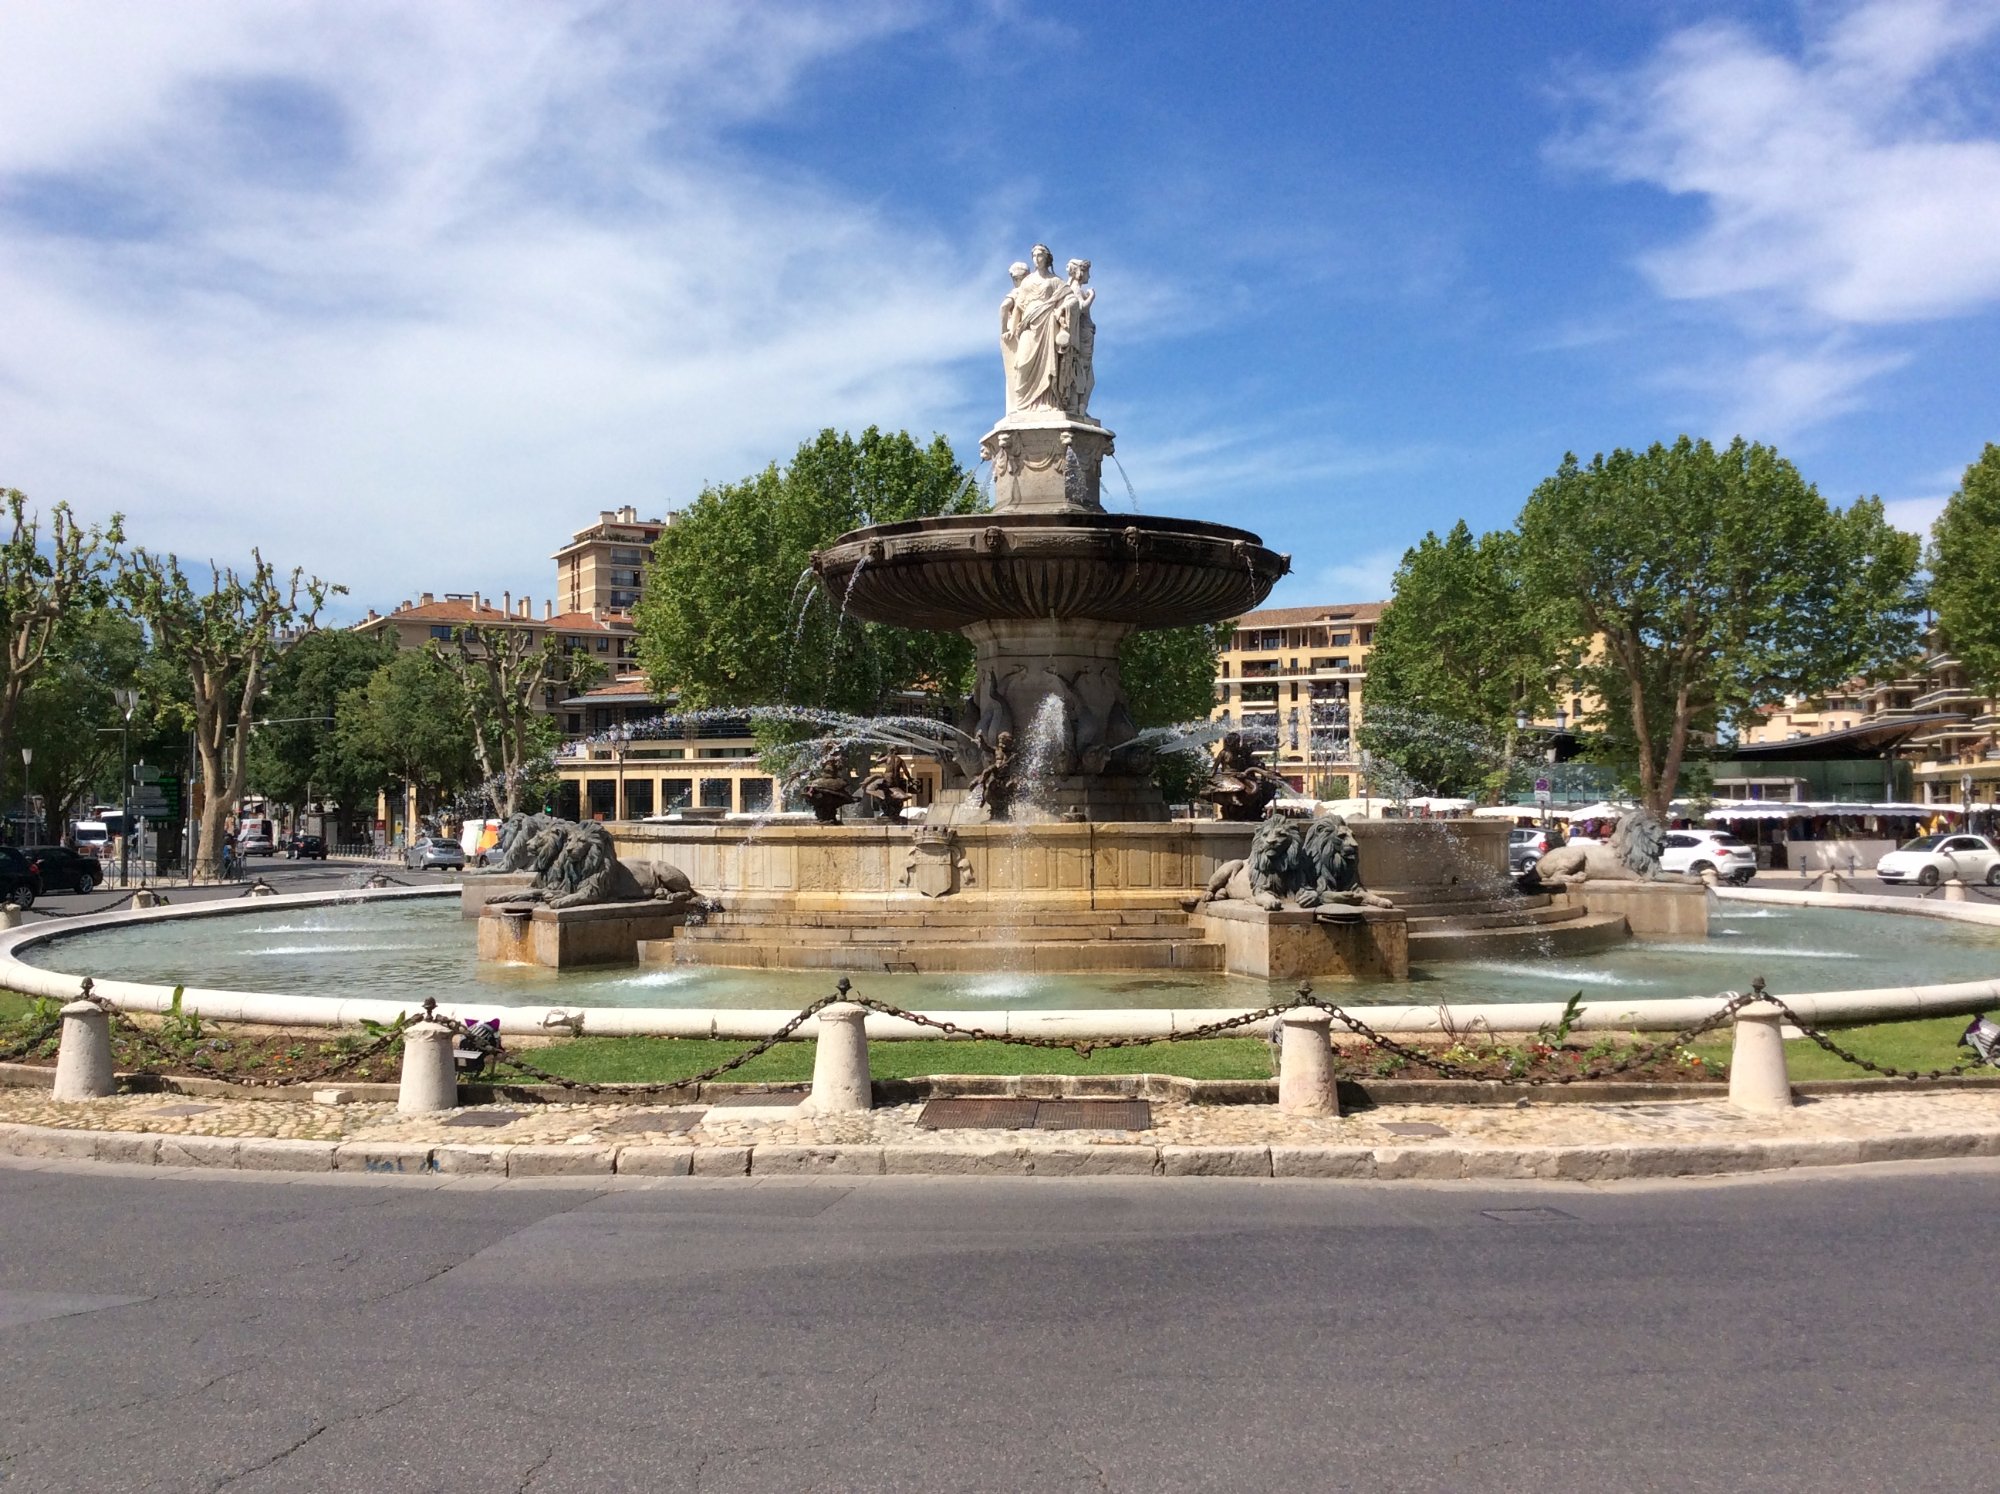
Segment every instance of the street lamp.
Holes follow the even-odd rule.
[[[33,748],[25,746],[20,749],[24,769],[23,828],[23,845],[31,844],[30,826],[32,818],[32,799],[30,777],[30,769],[33,757]]]
[[[120,881],[121,886],[129,885],[129,866],[132,823],[130,784],[129,732],[131,719],[140,700],[139,692],[135,688],[126,687],[113,690],[114,698],[122,714],[121,743],[122,747]]]

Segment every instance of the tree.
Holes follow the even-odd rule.
[[[463,688],[441,661],[428,651],[397,652],[362,684],[343,693],[336,709],[336,748],[376,782],[397,781],[415,786],[420,804],[428,789],[433,800],[471,785],[479,772]]]
[[[1143,729],[1206,719],[1214,708],[1218,653],[1236,625],[1232,621],[1218,624],[1135,631],[1127,636],[1120,650],[1121,676],[1135,724]]]
[[[461,686],[476,757],[501,818],[516,814],[534,761],[555,746],[555,727],[537,708],[537,698],[553,686],[574,693],[588,688],[604,673],[601,666],[583,654],[566,649],[554,634],[545,633],[538,639],[531,630],[515,626],[473,624],[453,629],[449,644],[432,644],[432,652]]]
[[[24,692],[43,665],[63,622],[104,601],[108,576],[123,540],[122,519],[116,514],[104,528],[78,526],[68,506],[58,502],[50,512],[46,544],[38,517],[28,512],[26,495],[16,489],[0,490],[11,529],[0,545],[0,627],[5,643],[4,672],[0,672],[0,762],[11,762],[15,724]]]
[[[2000,445],[1988,443],[1977,461],[1969,465],[1933,529],[1928,561],[1931,578],[1931,599],[1940,629],[1976,689],[1987,696],[2000,695]]]
[[[872,427],[858,439],[828,429],[799,448],[791,463],[703,493],[669,525],[655,545],[644,592],[635,613],[640,660],[658,696],[676,695],[683,708],[791,703],[873,715],[894,711],[901,693],[920,687],[956,699],[968,686],[972,647],[956,633],[923,632],[842,618],[838,603],[815,597],[810,555],[850,530],[870,524],[980,511],[984,501],[941,436],[921,447],[906,433],[885,434]]]
[[[327,596],[345,591],[295,568],[284,582],[255,549],[249,574],[212,565],[208,589],[198,589],[182,571],[177,556],[135,550],[119,579],[119,589],[148,630],[156,653],[185,671],[191,687],[196,751],[206,798],[193,870],[196,877],[216,875],[226,820],[233,817],[244,796],[248,742],[270,659],[289,630],[314,628]]]
[[[1541,605],[1573,608],[1579,647],[1595,642],[1578,679],[1622,719],[1635,759],[1635,783],[1647,808],[1665,816],[1687,758],[1704,734],[1728,729],[1785,696],[1821,694],[1870,667],[1905,656],[1916,638],[1918,541],[1888,525],[1878,498],[1835,509],[1775,450],[1738,439],[1724,451],[1684,438],[1637,453],[1621,449],[1581,466],[1572,454],[1532,493],[1518,523],[1530,591]]]
[[[1548,716],[1573,664],[1574,608],[1566,599],[1539,594],[1530,584],[1520,535],[1500,530],[1475,538],[1462,520],[1441,540],[1432,532],[1404,555],[1368,661],[1367,715],[1361,738],[1374,756],[1386,760],[1410,780],[1446,794],[1500,792],[1515,756],[1517,716]]]
[[[391,641],[342,628],[310,632],[273,660],[267,672],[268,684],[259,712],[261,722],[250,740],[249,782],[270,799],[297,807],[329,800],[348,812],[370,803],[383,781],[368,763],[342,750],[335,728],[337,707],[344,694],[363,685],[396,652]]]
[[[94,791],[116,785],[120,768],[120,737],[104,727],[121,719],[113,691],[136,682],[145,657],[144,637],[137,623],[112,607],[98,606],[65,620],[42,665],[20,699],[16,741],[33,751],[32,765],[24,774],[23,792],[37,791],[45,806],[39,837],[52,842],[61,841],[69,806],[94,798]]]

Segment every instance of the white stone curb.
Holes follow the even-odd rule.
[[[2000,1130],[1884,1134],[1879,1136],[1583,1145],[1476,1146],[1430,1142],[1401,1145],[1190,1145],[985,1143],[814,1145],[427,1145],[423,1143],[289,1140],[114,1132],[0,1124],[0,1154],[20,1158],[265,1172],[574,1179],[583,1186],[605,1178],[930,1175],[1299,1178],[1369,1181],[1506,1180],[1601,1181],[1711,1176],[1873,1163],[2000,1157]]]

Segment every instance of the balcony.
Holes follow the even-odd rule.
[[[1918,713],[1927,713],[1967,704],[1973,700],[1972,692],[1963,685],[1937,687],[1917,697],[1912,703],[1911,709]]]

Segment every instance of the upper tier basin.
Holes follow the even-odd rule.
[[[1073,619],[1156,627],[1221,622],[1253,609],[1289,567],[1289,557],[1265,548],[1250,531],[1192,520],[1080,512],[1076,513],[999,513],[942,517],[879,525],[845,535],[815,557],[814,566],[832,595],[852,618],[926,629],[952,630],[987,621]]]

